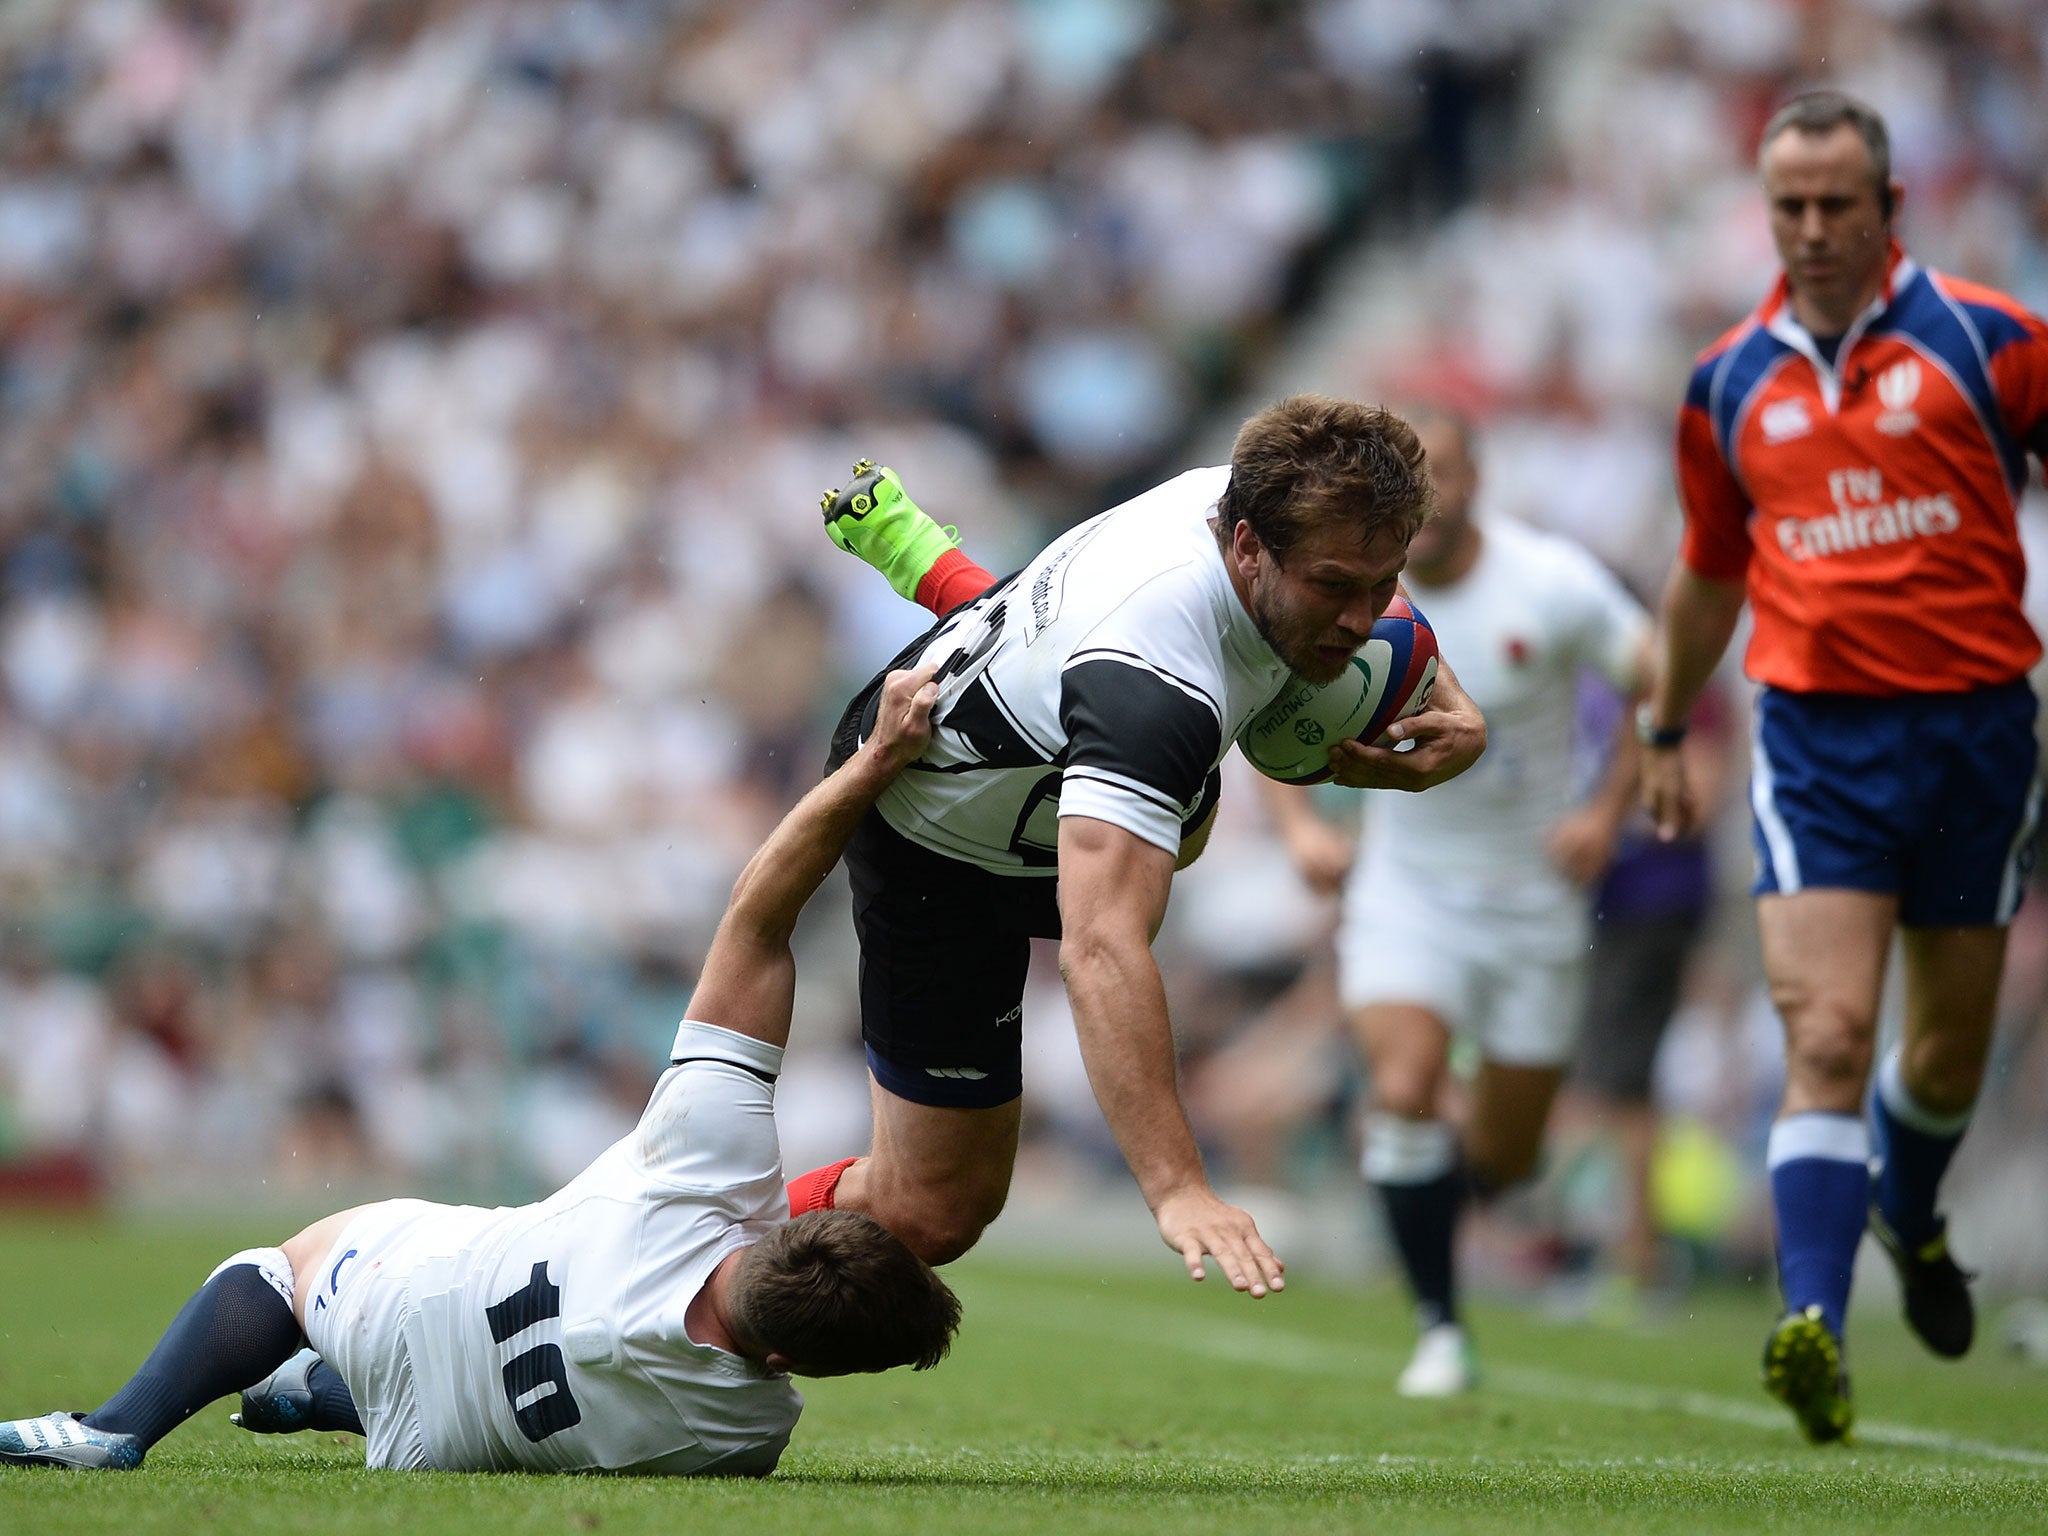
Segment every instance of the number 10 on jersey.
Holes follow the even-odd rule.
[[[563,1352],[557,1341],[539,1341],[504,1363],[502,1374],[505,1391],[520,1431],[535,1443],[581,1422],[581,1411],[570,1392]],[[528,1284],[485,1310],[493,1340],[501,1345],[561,1316],[560,1289],[548,1280],[546,1261],[535,1262]]]

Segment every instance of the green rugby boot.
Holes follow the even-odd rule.
[[[862,459],[853,466],[853,480],[843,489],[828,489],[820,499],[827,534],[838,547],[859,557],[882,573],[900,596],[915,602],[919,584],[941,556],[959,545],[957,528],[939,526],[908,495],[895,471]]]
[[[1840,1344],[1828,1328],[1818,1304],[1781,1317],[1767,1340],[1763,1358],[1764,1388],[1790,1408],[1810,1443],[1820,1444],[1849,1440],[1853,1422],[1848,1375],[1843,1366]]]

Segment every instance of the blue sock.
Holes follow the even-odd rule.
[[[135,1375],[106,1402],[85,1416],[85,1423],[94,1428],[138,1436],[146,1450],[202,1406],[260,1381],[297,1351],[302,1336],[290,1303],[291,1269],[282,1252],[271,1248],[238,1254],[220,1266],[182,1308]]]
[[[1895,1048],[1882,1063],[1871,1110],[1877,1161],[1875,1199],[1885,1222],[1910,1248],[1918,1249],[1939,1234],[1943,1225],[1936,1213],[1937,1188],[1969,1123],[1971,1110],[1952,1116],[1937,1115],[1920,1104],[1902,1081],[1899,1052]]]
[[[1818,1303],[1835,1338],[1842,1339],[1856,1249],[1866,1224],[1870,1185],[1868,1129],[1859,1117],[1806,1112],[1776,1122],[1770,1134],[1768,1154],[1776,1229],[1779,1279],[1786,1307],[1795,1312]]]
[[[312,1431],[343,1431],[359,1435],[366,1434],[359,1413],[346,1382],[324,1359],[315,1363],[308,1373],[307,1382],[311,1397],[311,1412],[305,1428]]]

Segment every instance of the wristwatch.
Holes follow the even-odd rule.
[[[1644,746],[1657,749],[1669,749],[1677,747],[1683,740],[1687,732],[1687,725],[1683,723],[1673,726],[1660,726],[1656,723],[1649,700],[1638,704],[1635,715],[1636,738]]]

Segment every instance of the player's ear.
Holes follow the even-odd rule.
[[[1248,576],[1256,566],[1258,558],[1265,548],[1247,520],[1241,520],[1233,526],[1231,550],[1233,561],[1241,573]]]
[[[1896,180],[1887,181],[1880,193],[1880,206],[1887,229],[1894,226],[1905,197],[1905,189],[1902,183]]]

